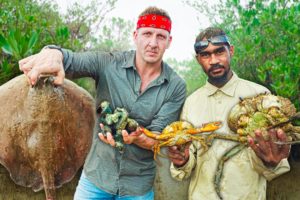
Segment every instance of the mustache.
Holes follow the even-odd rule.
[[[146,50],[146,52],[157,53],[158,52],[156,48],[153,48]]]
[[[224,68],[224,66],[220,64],[215,64],[211,65],[210,69],[208,71],[210,72],[216,69],[223,68]]]

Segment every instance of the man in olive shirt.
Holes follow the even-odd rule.
[[[172,41],[171,33],[171,20],[166,11],[155,7],[149,7],[140,14],[137,24],[137,28],[132,36],[136,46],[136,51],[130,51],[114,53],[87,52],[83,53],[74,53],[69,50],[59,48],[55,46],[48,46],[39,53],[19,61],[20,68],[28,77],[33,86],[41,73],[52,73],[56,75],[55,84],[61,85],[66,74],[70,78],[84,77],[92,77],[96,84],[96,107],[104,100],[109,101],[113,109],[117,107],[124,107],[129,113],[129,117],[136,120],[139,125],[160,133],[165,126],[178,119],[181,107],[185,99],[186,91],[185,83],[162,59],[164,53]],[[126,144],[123,153],[119,152],[115,147],[115,141],[109,132],[105,138],[101,133],[98,138],[99,128],[99,117],[95,127],[92,146],[86,160],[81,178],[75,194],[75,199],[153,199],[153,192],[152,188],[155,174],[155,165],[151,149],[155,141],[143,135],[139,129],[130,133],[122,131],[123,139]]]
[[[230,133],[230,130],[226,122],[228,114],[233,106],[239,102],[241,98],[251,97],[268,91],[265,87],[249,81],[240,78],[230,69],[230,62],[233,55],[234,49],[230,43],[224,31],[218,28],[211,27],[200,33],[196,40],[195,46],[196,56],[197,60],[208,77],[206,84],[189,96],[185,102],[181,115],[181,119],[189,122],[198,127],[205,123],[212,121],[223,121],[223,126],[219,131],[223,133]],[[271,140],[265,140],[260,131],[256,132],[255,144],[253,138],[249,138],[248,142],[251,148],[246,148],[227,161],[224,168],[221,181],[220,191],[222,198],[230,200],[266,200],[266,180],[270,180],[280,175],[289,171],[289,165],[287,161],[290,145],[277,145],[272,142],[277,140],[286,141],[286,136],[282,130],[274,131],[269,131]],[[216,140],[206,153],[198,142],[194,142],[182,153],[175,147],[169,148],[169,155],[173,163],[171,167],[171,174],[177,180],[183,180],[189,177],[191,178],[188,194],[188,200],[195,200],[203,199],[216,200],[220,200],[214,188],[214,177],[217,170],[217,166],[222,156],[237,143],[224,140]]]

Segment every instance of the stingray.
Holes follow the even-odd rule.
[[[35,86],[30,86],[25,75],[21,75],[0,86],[0,162],[9,172],[12,179],[16,184],[27,187],[31,187],[35,191],[45,190],[46,199],[55,199],[55,189],[70,181],[83,164],[92,142],[92,133],[95,122],[95,113],[94,100],[86,91],[67,79],[62,86],[54,86],[51,77],[47,77],[41,78]]]

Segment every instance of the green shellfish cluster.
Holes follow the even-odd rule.
[[[138,126],[138,123],[134,120],[130,118],[128,113],[126,109],[117,107],[114,111],[110,106],[110,103],[107,101],[102,101],[100,105],[97,110],[100,115],[100,122],[105,126],[102,128],[100,128],[100,132],[104,135],[108,132],[112,133],[113,136],[116,143],[116,148],[121,152],[125,151],[124,150],[124,143],[121,131],[126,130],[127,130],[129,134],[130,132],[135,131]]]
[[[220,183],[222,179],[222,176],[225,163],[231,158],[237,154],[248,145],[247,135],[254,137],[255,130],[260,129],[266,139],[269,137],[268,130],[272,128],[278,129],[279,128],[283,129],[288,136],[288,142],[278,143],[279,144],[283,144],[287,143],[291,144],[296,143],[300,143],[300,127],[292,125],[292,121],[300,118],[300,112],[297,113],[295,107],[289,99],[283,97],[270,94],[259,94],[259,95],[243,99],[231,109],[227,120],[229,128],[236,134],[231,134],[213,133],[208,136],[208,141],[212,141],[215,139],[221,139],[235,141],[238,143],[227,151],[224,154],[219,161],[214,179],[215,190],[220,199],[223,199],[221,192],[221,188]],[[274,141],[275,143],[279,141]]]
[[[289,99],[280,96],[276,96],[271,94],[261,94],[251,98],[246,98],[241,101],[233,107],[228,117],[228,124],[231,130],[232,130],[241,136],[246,136],[248,135],[253,136],[255,130],[259,129],[265,134],[269,128],[280,128],[284,130],[289,136],[291,140],[298,140],[300,135],[300,127],[293,126],[290,120],[298,117],[299,113],[296,113],[296,109]]]

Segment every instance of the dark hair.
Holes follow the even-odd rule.
[[[210,41],[210,39],[219,36],[223,36],[222,39],[223,40],[225,40],[224,43],[229,49],[230,47],[230,43],[226,34],[221,28],[215,27],[209,27],[207,28],[199,33],[199,34],[196,38],[195,44],[194,45],[194,49],[197,55],[199,52],[204,47],[201,47],[201,41],[208,40]],[[205,49],[207,47],[206,45]],[[199,45],[200,43],[200,47]]]
[[[205,38],[208,38],[206,39],[213,37],[222,35],[226,35],[226,34],[221,28],[215,27],[209,27],[207,28],[201,32],[199,34],[196,38],[196,41],[195,42],[201,41]]]
[[[165,10],[152,6],[153,7],[149,7],[144,10],[139,16],[139,17],[149,14],[154,14],[163,16],[167,18],[171,21],[172,21],[169,15]]]

